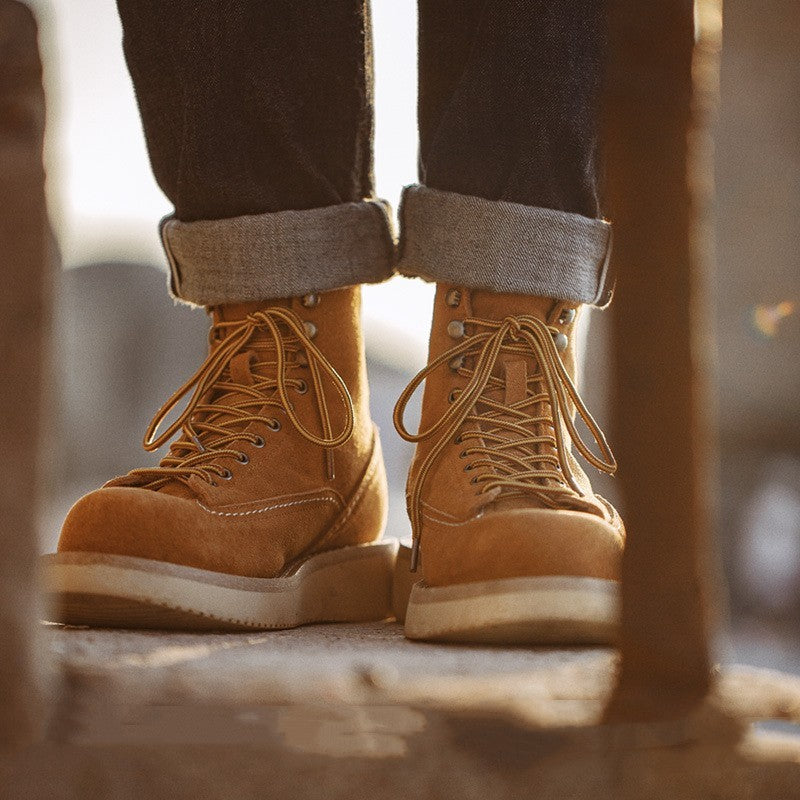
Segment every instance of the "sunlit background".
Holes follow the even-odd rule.
[[[164,267],[164,261],[155,223],[172,209],[151,175],[131,82],[121,52],[121,27],[113,0],[57,0],[35,3],[41,14],[45,50],[49,107],[48,163],[50,209],[66,268],[118,259]],[[383,1],[374,6],[375,66],[377,75],[375,172],[378,195],[396,204],[402,187],[416,179],[416,5],[409,0]],[[371,332],[403,332],[404,346],[390,354],[404,366],[417,365],[424,357],[431,292],[422,282],[396,280],[387,285],[366,288],[366,320]]]
[[[53,0],[32,3],[39,16],[48,95],[47,167],[50,211],[63,262],[57,295],[51,425],[47,433],[48,477],[42,525],[44,549],[53,548],[62,515],[80,494],[111,477],[155,460],[140,449],[141,435],[150,416],[173,388],[192,373],[205,355],[205,312],[174,306],[165,291],[165,264],[156,233],[157,220],[172,210],[151,176],[133,93],[121,50],[121,30],[113,0]],[[729,585],[732,625],[720,643],[721,657],[800,672],[800,347],[797,219],[800,214],[800,109],[793,101],[800,78],[800,62],[788,43],[783,49],[757,41],[760,21],[756,10],[741,2],[728,4],[722,70],[722,104],[717,136],[718,271],[715,279],[721,455],[720,549]],[[391,431],[391,406],[410,375],[424,363],[432,290],[422,282],[397,279],[365,290],[365,323],[375,416],[382,430],[391,486],[390,535],[407,536],[402,485],[411,451]],[[373,7],[376,72],[376,174],[378,194],[396,205],[402,187],[416,178],[416,12],[413,0],[375,0]],[[605,338],[607,315],[595,314],[584,370],[584,393],[601,422],[609,418]],[[599,478],[602,494],[613,497],[615,488]]]

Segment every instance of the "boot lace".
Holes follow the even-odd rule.
[[[412,571],[416,570],[419,556],[423,487],[434,464],[453,437],[465,446],[461,456],[473,458],[466,469],[489,468],[472,479],[488,503],[502,493],[533,494],[547,507],[590,509],[568,458],[570,441],[589,463],[610,475],[616,471],[616,462],[604,435],[585,406],[555,347],[553,336],[559,331],[531,315],[510,316],[501,321],[467,318],[463,323],[475,333],[437,357],[417,374],[402,393],[394,409],[394,424],[400,436],[411,443],[435,438],[435,442],[409,484],[408,497],[413,539]],[[432,373],[448,364],[468,380],[463,390],[452,393],[447,410],[425,430],[409,433],[404,421],[407,404],[414,393]],[[526,379],[525,398],[510,403],[500,400],[506,381],[493,373],[502,354],[533,358],[536,368]],[[574,424],[570,403],[583,420],[603,455],[597,456],[582,439]]]
[[[195,374],[180,387],[155,414],[146,431],[143,444],[146,451],[154,451],[164,445],[181,429],[182,434],[157,467],[136,469],[106,485],[140,486],[156,489],[173,480],[188,481],[193,475],[213,485],[215,476],[228,479],[231,472],[217,462],[227,458],[242,461],[248,457],[233,446],[237,441],[248,441],[256,446],[263,446],[264,440],[250,428],[252,423],[261,423],[273,430],[279,429],[281,422],[269,414],[269,408],[281,409],[306,441],[325,448],[335,448],[350,439],[354,424],[353,402],[344,381],[312,341],[301,320],[288,309],[273,307],[250,314],[244,320],[214,323],[209,339],[219,342]],[[299,418],[289,393],[291,389],[304,394],[309,389],[307,382],[290,374],[301,365],[308,367],[322,428],[321,436],[307,428]],[[324,388],[324,375],[333,386],[344,411],[345,420],[339,432],[334,432]],[[236,357],[247,361],[247,373],[251,382],[243,382],[234,376],[231,364]],[[159,434],[166,418],[190,391],[191,396],[179,416]],[[332,458],[328,458],[328,473],[332,474]]]

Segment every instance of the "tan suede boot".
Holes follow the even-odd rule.
[[[419,561],[422,580],[412,588],[405,623],[406,636],[415,639],[517,643],[607,642],[613,638],[618,618],[618,578],[625,534],[621,519],[609,503],[593,493],[588,479],[570,451],[570,443],[595,467],[613,473],[616,464],[603,436],[574,389],[576,305],[547,298],[492,293],[439,285],[436,294],[428,364],[407,387],[395,408],[395,424],[403,438],[418,443],[408,482],[408,503],[414,537],[413,562]],[[409,434],[402,417],[409,397],[425,381],[420,433]],[[577,410],[598,443],[603,457],[595,456],[577,434],[573,421]]]
[[[160,410],[147,433],[144,447],[152,451],[181,431],[158,467],[135,470],[80,499],[64,522],[57,553],[45,557],[44,577],[55,620],[75,624],[193,629],[285,628],[311,622],[380,619],[389,615],[390,580],[396,545],[380,541],[386,518],[387,489],[377,430],[370,419],[360,318],[360,288],[348,288],[300,298],[213,308],[210,355],[195,375]],[[189,392],[191,397],[179,417],[158,436],[158,426]]]

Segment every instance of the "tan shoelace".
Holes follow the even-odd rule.
[[[275,307],[253,313],[240,321],[215,323],[211,331],[211,339],[224,337],[193,376],[170,397],[153,418],[144,437],[144,448],[151,452],[166,444],[181,428],[183,433],[157,467],[131,470],[128,475],[107,485],[138,485],[155,489],[174,479],[188,480],[192,475],[214,484],[214,475],[227,479],[231,472],[217,463],[222,458],[242,459],[243,454],[230,446],[237,441],[248,441],[258,446],[264,442],[261,436],[246,428],[252,423],[261,423],[276,431],[280,422],[264,413],[267,407],[276,407],[285,413],[297,431],[308,441],[325,448],[333,448],[346,442],[352,434],[354,423],[353,403],[345,383],[327,359],[313,343],[301,320],[287,308]],[[289,394],[290,389],[303,393],[309,389],[304,380],[291,377],[287,371],[300,365],[291,355],[305,353],[304,364],[308,366],[322,426],[322,436],[302,425]],[[329,377],[345,410],[345,422],[338,434],[333,432],[323,384],[323,375]],[[230,364],[237,355],[246,359],[252,384],[234,380]],[[159,435],[158,430],[170,412],[193,389],[192,395],[180,415]],[[277,361],[258,361],[258,351],[275,352]],[[267,330],[272,338],[265,341],[253,341],[255,333]],[[270,378],[259,375],[259,368],[267,368]],[[329,458],[329,474],[333,464]]]
[[[569,443],[564,440],[562,424],[581,455],[595,467],[610,474],[616,471],[616,462],[603,433],[586,408],[555,347],[553,335],[559,332],[534,316],[508,316],[502,321],[467,318],[463,324],[476,332],[435,359],[417,374],[400,396],[394,410],[394,424],[401,437],[410,442],[419,442],[440,434],[417,471],[409,490],[409,505],[413,535],[412,572],[418,565],[422,510],[421,495],[429,472],[442,451],[465,423],[476,423],[480,430],[463,432],[458,438],[458,443],[468,443],[463,453],[476,459],[467,468],[486,466],[492,469],[472,479],[481,485],[479,493],[497,495],[504,490],[535,493],[549,507],[575,506],[584,496],[568,460]],[[457,393],[446,411],[426,430],[410,433],[404,423],[405,411],[410,398],[431,373],[461,357],[474,360],[474,368],[458,367],[458,373],[470,379],[462,391]],[[502,353],[535,359],[537,369],[527,379],[526,396],[518,402],[508,404],[486,395],[504,387],[504,381],[492,373]],[[594,454],[580,437],[569,411],[571,401],[602,451],[602,458]],[[537,407],[546,406],[546,413],[531,413]],[[469,439],[477,441],[470,447]]]

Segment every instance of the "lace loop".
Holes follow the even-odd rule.
[[[550,504],[555,503],[551,495],[567,491],[581,499],[583,494],[568,460],[569,447],[563,429],[580,454],[593,466],[610,474],[616,471],[616,462],[603,433],[587,409],[559,355],[553,340],[553,329],[534,316],[508,316],[501,321],[472,318],[464,320],[465,325],[478,331],[434,359],[416,375],[401,394],[394,409],[394,424],[400,436],[408,442],[421,442],[439,434],[409,486],[409,508],[413,534],[412,571],[417,566],[421,525],[422,490],[433,464],[461,426],[469,419],[503,428],[519,437],[511,440],[491,431],[481,431],[480,437],[491,442],[492,447],[473,448],[473,452],[487,456],[486,466],[494,466],[499,453],[504,465],[493,474],[473,478],[474,484],[484,478],[482,491],[510,489],[532,492],[541,496]],[[466,385],[427,430],[411,433],[404,422],[407,405],[413,395],[431,374],[457,357],[469,354],[474,357],[474,365]],[[497,388],[502,382],[493,374],[501,352],[532,356],[539,368],[531,378],[542,386],[541,395],[508,405],[486,396],[487,388]],[[597,456],[581,438],[569,410],[570,401],[602,452]],[[526,445],[539,451],[541,445],[553,443],[556,457],[540,452],[524,458],[512,451]],[[541,402],[549,405],[549,414],[532,417],[525,407]],[[553,435],[531,435],[530,424],[552,427]],[[477,403],[490,409],[482,414],[470,414]],[[462,367],[460,373],[471,372]],[[460,433],[462,439],[470,434]]]

